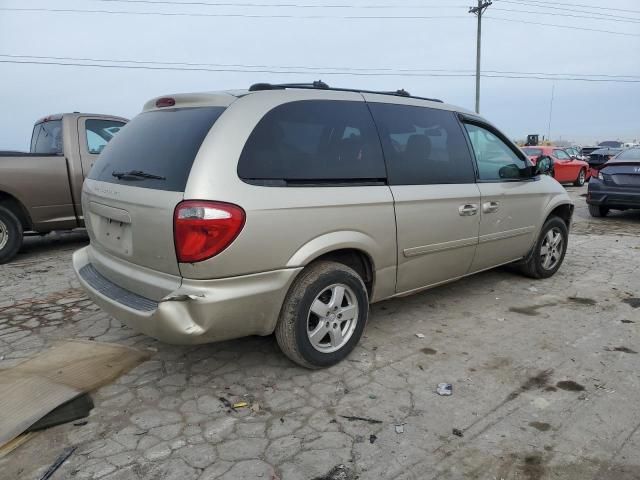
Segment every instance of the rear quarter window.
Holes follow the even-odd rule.
[[[386,172],[380,144],[373,121],[365,103],[359,102],[324,100],[304,100],[279,105],[267,113],[258,123],[245,144],[238,163],[238,174],[240,178],[251,183],[267,180],[291,183],[322,183],[385,180]]]
[[[157,110],[141,113],[119,130],[112,140],[107,143],[91,171],[88,178],[105,182],[172,191],[184,191],[193,162],[204,139],[215,122],[224,111],[224,107],[197,107]],[[162,178],[156,179],[129,177],[115,178],[114,173],[138,170]]]

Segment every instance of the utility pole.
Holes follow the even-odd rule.
[[[479,113],[480,101],[480,79],[481,57],[481,29],[482,15],[487,8],[493,3],[489,0],[478,0],[477,7],[470,7],[469,12],[475,14],[477,17],[477,47],[476,70],[476,86],[475,109],[476,113]]]
[[[552,85],[551,93],[550,106],[549,114],[548,129],[548,140],[551,141],[551,128],[552,120],[553,106],[554,98],[555,82],[553,82]]]

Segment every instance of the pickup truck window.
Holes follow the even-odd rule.
[[[44,154],[57,154],[59,155],[63,153],[62,128],[62,120],[54,120],[52,121],[48,121],[37,124],[34,127],[31,144],[31,153]]]
[[[124,122],[114,121],[115,120],[92,119],[88,119],[85,123],[87,149],[90,154],[100,154],[106,145],[125,124]]]

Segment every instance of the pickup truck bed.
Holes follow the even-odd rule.
[[[125,125],[127,120],[119,117],[75,113],[48,116],[34,125],[30,152],[0,151],[0,264],[10,260],[17,252],[21,245],[24,232],[47,233],[54,230],[68,230],[84,226],[81,203],[82,184],[101,150],[117,131]]]

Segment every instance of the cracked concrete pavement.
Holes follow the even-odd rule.
[[[82,232],[30,239],[15,262],[0,267],[0,368],[7,368],[42,351],[57,339],[79,338],[155,349],[154,357],[92,395],[96,405],[86,423],[59,425],[41,433],[0,461],[2,479],[36,479],[70,444],[79,447],[52,479],[283,479],[434,479],[457,478],[492,479],[640,479],[640,307],[640,212],[629,212],[602,219],[589,219],[582,196],[587,189],[569,188],[578,205],[566,261],[556,277],[541,281],[527,279],[502,268],[406,298],[375,304],[362,342],[345,362],[326,370],[310,371],[295,366],[279,352],[273,337],[255,337],[196,347],[169,346],[134,332],[93,305],[79,289],[70,265],[71,252],[86,242]],[[434,391],[439,382],[453,383],[453,396],[439,397]],[[232,410],[227,403],[247,401],[248,407]]]

